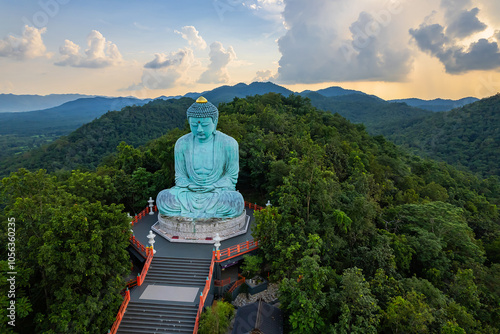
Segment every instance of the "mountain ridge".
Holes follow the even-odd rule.
[[[472,97],[466,97],[457,100],[436,98],[432,100],[426,100],[417,98],[397,99],[392,100],[388,100],[388,102],[395,103],[405,103],[410,106],[417,107],[419,108],[436,112],[444,111],[448,111],[457,108],[479,101],[479,99]]]
[[[7,112],[24,112],[37,110],[41,110],[58,106],[71,101],[81,98],[92,97],[96,97],[96,95],[74,94],[60,94],[38,95],[31,95],[27,94],[19,95],[8,93],[10,94],[0,94],[0,113]]]

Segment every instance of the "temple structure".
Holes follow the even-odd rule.
[[[191,131],[177,140],[174,151],[175,165],[175,186],[160,192],[157,197],[156,203],[159,211],[157,224],[153,225],[153,230],[170,241],[206,243],[214,243],[214,240],[222,240],[246,233],[249,220],[245,213],[243,196],[235,189],[239,171],[239,155],[238,144],[235,139],[217,130],[219,110],[202,96],[187,109],[187,116]]]

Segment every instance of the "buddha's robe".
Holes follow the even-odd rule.
[[[161,191],[157,197],[157,206],[160,214],[168,216],[177,216],[195,218],[229,218],[236,217],[242,214],[244,209],[244,201],[242,195],[235,190],[239,169],[239,156],[238,143],[231,137],[216,130],[213,136],[213,161],[211,170],[200,175],[195,169],[195,159],[199,159],[200,152],[195,151],[196,137],[191,133],[182,136],[176,143],[174,151],[175,163],[175,187]],[[215,188],[208,192],[191,191],[188,187],[189,185],[202,186],[212,186]]]

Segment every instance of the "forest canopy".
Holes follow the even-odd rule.
[[[362,125],[353,124],[339,115],[321,111],[311,106],[310,99],[292,95],[287,97],[271,93],[220,104],[218,129],[236,139],[240,150],[240,173],[237,187],[248,201],[262,203],[270,200],[273,206],[256,214],[254,237],[261,239],[262,270],[280,284],[281,306],[286,315],[288,331],[297,333],[499,333],[500,301],[500,220],[497,206],[500,201],[500,184],[497,177],[482,178],[446,164],[408,154],[381,136],[370,136]],[[43,234],[52,247],[63,247],[54,240],[78,240],[77,245],[84,245],[105,232],[121,241],[100,256],[120,258],[117,265],[102,263],[102,271],[98,273],[110,301],[117,296],[119,279],[126,271],[126,262],[120,249],[126,245],[126,237],[118,232],[126,228],[122,211],[133,213],[143,209],[149,197],[174,184],[173,148],[177,139],[190,130],[186,128],[173,130],[143,146],[135,147],[129,142],[120,143],[114,153],[103,158],[97,168],[86,170],[60,171],[53,173],[19,171],[2,181],[2,205],[5,217],[18,216],[19,229],[25,229],[28,237],[36,230]],[[107,330],[111,316],[101,311],[113,303],[90,308],[96,316],[87,324],[74,313],[64,314],[66,318],[58,318],[58,301],[44,306],[32,294],[47,287],[56,290],[63,287],[72,309],[87,303],[80,294],[70,295],[76,290],[90,296],[97,296],[61,281],[65,274],[75,278],[74,282],[85,282],[80,273],[70,273],[57,258],[62,254],[51,252],[35,236],[26,250],[26,319],[43,319],[36,328],[42,332],[50,333],[70,324],[80,324],[75,332],[90,333]],[[51,266],[48,270],[35,254],[43,251]],[[77,252],[67,254],[67,262],[83,261]],[[84,233],[73,236],[71,226],[82,224]],[[48,271],[62,273],[60,278],[42,276]],[[40,206],[44,211],[30,210],[28,216],[23,210]],[[85,229],[90,220],[96,224]]]

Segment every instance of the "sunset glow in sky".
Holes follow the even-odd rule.
[[[441,98],[484,97],[496,94],[500,89],[500,0],[278,0],[134,0],[130,1],[24,0],[0,0],[0,93],[27,94],[76,93],[115,96],[136,96],[140,98],[177,95],[208,90],[224,84],[233,85],[240,82],[271,81],[295,91],[312,90],[333,86],[359,90],[387,99],[414,97],[426,99]]]

